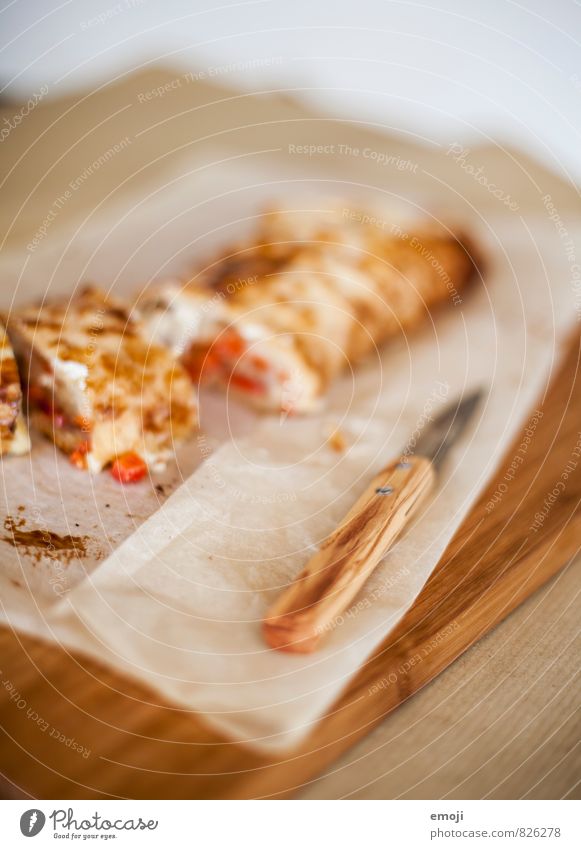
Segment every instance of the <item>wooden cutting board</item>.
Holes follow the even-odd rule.
[[[504,480],[523,437],[508,450],[496,476],[461,527],[412,609],[355,677],[331,711],[297,750],[272,758],[252,752],[217,736],[193,713],[161,702],[158,695],[98,664],[5,628],[0,629],[0,714],[1,740],[0,769],[15,788],[41,798],[133,797],[140,798],[231,798],[291,795],[379,723],[394,708],[422,688],[552,576],[578,552],[581,541],[581,463],[571,471],[564,491],[546,508],[546,503],[562,472],[577,457],[581,392],[579,377],[580,339],[574,338],[560,372],[537,407],[543,411],[522,464],[492,511],[486,507]],[[44,116],[40,106],[22,129],[34,141],[48,125],[47,141],[60,125],[64,138],[84,139],[59,166],[72,169],[58,178],[66,182],[127,132],[133,140],[127,154],[136,171],[156,160],[159,150],[179,149],[180,142],[192,137],[192,112],[199,121],[205,101],[212,101],[205,125],[196,124],[196,133],[210,137],[226,126],[238,126],[240,146],[255,144],[248,131],[267,114],[273,126],[280,122],[283,134],[307,125],[323,144],[327,130],[335,138],[338,124],[324,121],[291,102],[235,99],[223,92],[228,114],[214,105],[221,99],[201,86],[182,87],[156,103],[156,116],[136,114],[137,94],[173,78],[155,73],[78,102],[59,102]],[[60,192],[43,147],[13,190],[9,179],[4,213],[9,245],[16,251]],[[114,161],[119,172],[102,170],[97,180],[85,182],[52,226],[63,227],[67,216],[75,217],[90,209],[120,181],[125,153],[121,151]],[[515,169],[511,191],[522,200],[529,177],[542,186],[545,173],[528,161],[522,171]],[[379,146],[387,141],[365,130],[341,127],[341,140]],[[40,196],[15,220],[29,183],[38,183]],[[554,182],[550,191],[563,208],[572,201],[564,186]],[[15,164],[28,139],[24,138],[7,150],[7,169]],[[429,170],[433,164],[430,151],[416,150],[413,159]],[[189,114],[182,113],[174,97],[187,95]],[[411,175],[397,172],[389,175],[404,188]],[[83,131],[92,125],[104,127],[84,138]],[[76,115],[77,131],[70,129],[70,115]],[[538,512],[547,516],[532,530]],[[451,186],[458,175],[451,169],[448,177]],[[174,114],[182,116],[177,122],[163,119]],[[503,152],[512,168],[512,153]],[[147,132],[135,125],[143,120]],[[130,130],[122,121],[133,121]]]

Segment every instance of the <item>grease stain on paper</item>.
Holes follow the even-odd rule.
[[[37,563],[45,556],[54,559],[67,562],[74,558],[86,556],[87,552],[87,544],[91,541],[87,536],[61,535],[47,529],[38,529],[26,530],[26,521],[23,517],[15,518],[9,515],[4,520],[4,529],[7,533],[0,538],[17,549],[24,549]]]

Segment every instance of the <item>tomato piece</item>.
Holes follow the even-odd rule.
[[[267,361],[261,356],[257,355],[252,355],[249,360],[251,364],[257,371],[261,372],[265,372],[269,370],[269,365]]]
[[[130,452],[117,457],[113,463],[110,471],[113,477],[123,484],[138,482],[147,474],[147,466],[144,460],[137,454]]]
[[[264,391],[264,386],[261,382],[248,377],[244,375],[233,373],[230,379],[231,384],[236,388],[244,392],[255,394],[262,394]]]
[[[70,462],[76,467],[83,470],[87,469],[87,463],[86,456],[90,447],[88,441],[83,441],[78,446],[71,454],[69,458]]]
[[[192,380],[197,381],[208,381],[218,372],[220,364],[219,358],[212,351],[202,350],[192,350],[188,355],[184,364]]]
[[[237,359],[242,355],[245,350],[245,344],[239,335],[233,332],[225,332],[214,343],[211,350],[216,356],[222,359]]]

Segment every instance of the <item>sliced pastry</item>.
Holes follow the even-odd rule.
[[[197,422],[195,390],[184,368],[165,347],[152,344],[146,339],[139,324],[131,315],[127,304],[94,288],[86,288],[74,299],[16,311],[10,318],[9,331],[26,385],[31,421],[69,455],[74,465],[96,472],[111,464],[113,475],[125,482],[139,479],[151,468],[162,467],[173,454],[174,445],[192,432]]]
[[[219,382],[266,410],[307,411],[314,407],[333,379],[391,338],[415,330],[438,305],[456,305],[462,301],[460,293],[476,272],[471,248],[465,238],[439,226],[377,226],[376,218],[363,213],[345,215],[341,207],[323,211],[270,211],[263,216],[253,241],[232,246],[186,283],[175,280],[160,284],[140,298],[139,309],[155,342],[171,347],[195,380]]]
[[[4,325],[0,322],[0,456],[15,455],[20,455],[30,452],[30,442],[27,427],[22,412],[22,391],[18,368],[9,339],[6,333]]]

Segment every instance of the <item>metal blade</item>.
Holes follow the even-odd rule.
[[[484,395],[484,391],[481,388],[457,399],[449,405],[432,421],[424,432],[418,439],[413,449],[413,453],[430,459],[438,472],[450,450],[458,440],[464,431],[474,412]]]

